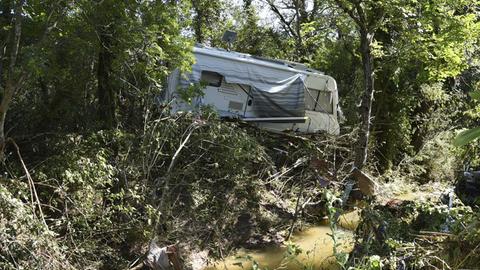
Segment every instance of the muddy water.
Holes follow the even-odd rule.
[[[266,267],[269,269],[281,268],[291,270],[303,269],[303,265],[313,269],[337,269],[333,255],[333,242],[330,227],[326,224],[308,228],[294,234],[291,241],[300,247],[303,252],[296,258],[298,261],[287,260],[284,255],[287,247],[271,247],[260,250],[238,250],[234,256],[229,257],[222,261],[218,261],[213,265],[206,268],[203,270],[230,270],[251,269],[253,261],[257,262],[262,269]],[[358,224],[359,217],[356,211],[340,216],[339,223],[344,229],[339,229],[336,234],[338,241],[340,251],[349,252],[353,246],[353,231]],[[250,260],[241,257],[245,257],[246,255],[251,256]]]

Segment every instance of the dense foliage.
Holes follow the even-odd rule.
[[[265,0],[223,1],[69,0],[1,0],[0,6],[0,269],[123,269],[144,253],[149,241],[155,237],[163,244],[182,242],[186,250],[207,249],[216,257],[223,256],[235,247],[275,241],[276,232],[286,230],[288,222],[296,222],[299,198],[319,199],[326,186],[340,188],[336,183],[351,169],[358,146],[368,157],[364,169],[385,182],[396,181],[425,183],[435,181],[453,182],[463,166],[480,166],[478,138],[480,114],[478,95],[480,83],[480,3],[476,0]],[[226,29],[238,32],[238,39],[230,49],[259,56],[299,61],[333,76],[339,85],[341,107],[346,117],[340,138],[277,136],[235,123],[222,122],[207,108],[200,115],[186,114],[172,116],[157,100],[166,87],[167,74],[174,69],[188,70],[193,60],[191,49],[195,42],[227,49],[221,38]],[[478,240],[478,209],[463,211],[460,223],[472,229],[467,232],[455,231],[458,249],[472,248]],[[415,225],[402,223],[406,216],[376,208],[371,210],[370,218],[401,219],[392,221],[392,241],[408,241],[397,235]],[[390,256],[394,248],[378,253],[384,243],[375,243],[372,250],[363,251],[365,256]],[[405,209],[416,218],[433,209],[408,205]],[[312,167],[309,162],[324,159],[323,169]],[[373,234],[368,222],[376,222],[366,219],[363,234]],[[451,143],[461,131],[464,136],[457,137],[457,147]]]

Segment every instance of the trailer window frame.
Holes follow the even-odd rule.
[[[312,88],[307,88],[309,97],[313,100],[313,104],[309,104],[313,106],[312,111],[325,113],[328,114],[334,114],[333,93],[330,91],[321,90]],[[328,102],[323,102],[323,100],[327,100],[328,98]]]
[[[224,81],[224,76],[217,72],[205,70],[202,70],[201,72],[200,81],[205,83],[206,85],[214,87],[219,87],[221,86],[223,81]]]

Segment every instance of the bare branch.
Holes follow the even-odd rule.
[[[271,9],[276,15],[280,20],[284,26],[284,28],[288,30],[287,32],[291,35],[291,36],[296,37],[296,32],[292,29],[291,24],[291,23],[293,20],[289,22],[283,15],[281,12],[272,0],[266,0]]]
[[[45,219],[41,206],[42,205],[39,199],[38,194],[36,190],[35,183],[28,170],[26,166],[20,153],[20,150],[18,146],[13,139],[8,139],[13,145],[15,148],[19,159],[27,177],[31,193],[32,205],[32,210],[35,211],[34,200],[34,198],[37,204],[41,220],[46,229],[48,230],[48,226],[45,220]]]

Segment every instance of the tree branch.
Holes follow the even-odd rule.
[[[14,36],[12,42],[12,47],[11,49],[9,63],[8,75],[10,78],[13,74],[15,66],[19,51],[21,34],[22,16],[21,12],[22,14],[23,7],[25,3],[25,0],[20,0],[14,7]]]
[[[356,9],[359,20],[361,22],[361,26],[363,26],[366,30],[368,26],[368,24],[365,12],[361,4],[361,1],[352,1],[355,8]]]
[[[313,3],[313,7],[311,13],[310,11],[310,15],[309,20],[312,21],[313,21],[313,20],[316,16],[319,10],[320,5],[318,0],[314,0]]]
[[[5,56],[7,52],[7,47],[9,43],[11,34],[11,30],[10,32],[9,30],[0,48],[0,78],[3,78],[3,61]],[[2,84],[0,82],[0,89],[2,88]]]
[[[353,9],[348,7],[343,1],[344,0],[335,0],[335,3],[346,13],[354,20],[358,27],[361,27],[362,23],[360,19],[355,15],[355,13]]]
[[[291,20],[289,23],[286,19],[282,14],[278,8],[272,0],[267,0],[267,2],[271,9],[277,16],[280,20],[286,29],[287,29],[291,36],[296,37],[296,33],[291,27]]]
[[[38,208],[41,220],[46,229],[49,230],[47,223],[46,223],[44,215],[41,206],[42,205],[39,199],[38,194],[36,190],[35,184],[26,166],[20,153],[20,150],[18,146],[12,138],[8,140],[12,143],[16,150],[16,152],[21,163],[23,169],[24,169],[27,179],[28,180],[31,193],[32,203],[32,210],[35,211],[34,203],[34,199],[38,206]]]

